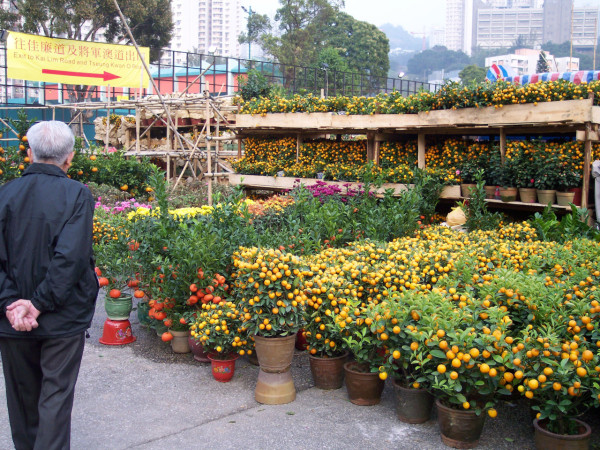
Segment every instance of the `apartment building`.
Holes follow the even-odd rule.
[[[240,45],[237,38],[242,33],[244,14],[240,0],[173,0],[171,5],[174,25],[173,36],[170,46],[171,49],[181,53],[175,53],[175,64],[185,63],[185,52],[195,51],[206,54],[211,50],[215,50],[216,55],[223,56],[240,57]]]
[[[447,0],[446,23],[446,46],[453,50],[462,50],[469,54],[472,47],[495,48],[512,46],[519,37],[531,47],[547,42],[562,43],[570,40],[572,34],[574,47],[593,47],[600,30],[600,6],[591,6],[573,7],[573,0]]]

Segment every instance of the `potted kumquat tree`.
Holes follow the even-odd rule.
[[[253,337],[260,368],[259,377],[255,391],[255,398],[259,403],[274,404],[289,403],[295,399],[296,392],[290,372],[297,331],[303,327],[303,307],[306,296],[300,291],[303,276],[310,275],[301,264],[299,258],[291,254],[272,249],[244,248],[234,254],[234,265],[237,270],[234,275],[235,282],[236,302],[243,313],[244,325]]]

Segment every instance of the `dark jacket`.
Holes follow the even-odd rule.
[[[79,182],[69,179],[59,167],[49,164],[34,163],[24,172],[22,177],[11,181],[0,187],[0,337],[66,337],[80,333],[89,328],[93,316],[99,285],[94,269],[93,246],[93,224],[94,202],[89,189]],[[5,314],[7,305],[21,298],[29,299],[41,313],[38,319],[39,327],[29,332],[18,332],[12,328]]]

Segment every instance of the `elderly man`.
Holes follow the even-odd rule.
[[[0,346],[12,436],[16,449],[66,449],[70,447],[70,429],[74,390],[83,353],[85,334],[91,323],[99,286],[94,270],[92,243],[94,203],[90,191],[82,184],[68,178],[66,174],[73,158],[74,137],[68,126],[62,122],[48,121],[33,125],[27,133],[30,148],[28,155],[33,163],[22,176],[0,187]]]

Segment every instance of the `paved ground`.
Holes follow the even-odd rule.
[[[208,365],[195,362],[190,354],[176,355],[151,331],[140,327],[132,312],[132,323],[137,342],[126,346],[110,347],[98,343],[105,315],[101,300],[87,341],[76,393],[72,427],[72,449],[170,449],[225,448],[336,449],[350,448],[371,449],[442,449],[436,418],[422,425],[406,425],[396,420],[391,383],[387,383],[380,406],[358,407],[349,402],[344,388],[334,391],[322,391],[313,386],[306,354],[299,353],[295,356],[292,372],[298,393],[295,402],[286,405],[270,406],[258,404],[253,398],[258,369],[241,357],[237,362],[235,376],[229,384],[213,381]],[[522,404],[514,405],[504,404],[499,406],[499,418],[487,419],[479,449],[533,449],[533,431],[526,407]],[[9,429],[3,380],[0,374],[0,450],[13,448]],[[600,449],[600,415],[597,411],[585,418],[592,425],[596,448]]]

